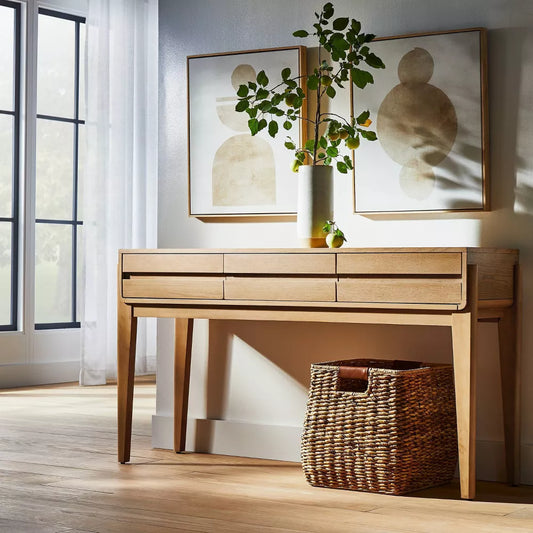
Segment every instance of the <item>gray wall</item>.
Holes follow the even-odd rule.
[[[524,274],[524,321],[522,397],[523,402],[522,429],[523,480],[533,483],[533,416],[527,407],[533,402],[533,331],[526,326],[533,320],[533,2],[526,0],[372,0],[336,0],[336,12],[361,19],[364,30],[383,36],[474,27],[487,27],[489,44],[490,146],[492,212],[485,213],[366,217],[353,214],[350,177],[336,176],[335,197],[336,220],[350,237],[350,246],[491,246],[520,248]],[[405,328],[369,326],[215,322],[198,322],[195,330],[190,414],[192,418],[227,419],[241,424],[243,438],[269,439],[281,426],[298,430],[302,423],[310,362],[349,354],[451,361],[450,333],[437,328]],[[187,55],[262,48],[306,43],[291,36],[294,30],[309,27],[314,21],[313,11],[321,9],[322,2],[311,0],[160,0],[159,233],[159,247],[296,247],[295,222],[203,222],[187,216]],[[503,456],[496,330],[485,324],[480,329],[478,445],[480,476],[486,479],[502,478]],[[288,458],[294,458],[297,431],[287,435],[287,446],[273,445],[266,450],[251,443],[247,450],[235,436],[235,425],[211,427],[206,442],[199,424],[192,424],[188,448]],[[162,321],[159,330],[158,405],[154,425],[154,444],[162,446],[170,442],[172,325]],[[348,105],[348,96],[340,96],[338,106]]]

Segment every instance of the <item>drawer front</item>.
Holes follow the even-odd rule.
[[[373,278],[371,279],[340,279],[337,288],[337,301],[342,302],[379,303],[439,304],[461,304],[462,284],[461,279],[442,279],[438,280],[426,279],[407,279]]]
[[[218,278],[185,276],[131,276],[130,279],[123,279],[123,298],[186,299],[223,299],[223,281],[222,277]]]
[[[405,253],[339,253],[337,259],[337,273],[342,274],[378,274],[453,275],[462,275],[462,254],[458,252],[407,252]]]
[[[223,273],[223,254],[157,254],[125,253],[123,257],[122,271],[126,273]]]
[[[263,278],[251,278],[229,277],[225,281],[225,300],[233,300],[286,301],[335,302],[336,291],[335,279],[311,279]]]
[[[335,274],[335,254],[326,253],[322,254],[304,253],[294,253],[256,254],[252,253],[248,254],[238,254],[225,254],[224,259],[224,273],[233,274]]]

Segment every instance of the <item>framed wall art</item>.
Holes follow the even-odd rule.
[[[189,215],[198,217],[290,215],[296,213],[297,191],[297,181],[290,169],[293,156],[284,146],[286,139],[282,134],[273,139],[265,129],[252,137],[247,126],[249,115],[234,111],[238,99],[236,92],[239,86],[255,79],[260,70],[265,70],[272,86],[281,81],[281,70],[288,67],[292,72],[301,75],[305,74],[305,48],[300,46],[280,48],[193,56],[188,56],[188,141],[189,163]],[[298,143],[302,140],[304,127],[295,124],[289,135]]]
[[[374,84],[361,91],[356,88],[352,89],[351,103],[354,110],[370,110],[378,140],[373,142],[363,142],[354,155],[354,212],[359,213],[402,213],[488,210],[488,119],[486,30],[482,28],[375,39],[371,50],[384,61],[386,69],[373,72]]]

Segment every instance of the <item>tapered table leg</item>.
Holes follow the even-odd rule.
[[[119,293],[117,312],[118,325],[117,332],[117,376],[118,424],[118,459],[120,463],[126,463],[130,458],[134,379],[136,344],[137,318],[133,316],[133,307],[124,304]]]
[[[520,411],[519,407],[520,389],[520,359],[521,337],[521,283],[520,266],[516,264],[514,275],[514,295],[513,306],[503,310],[503,314],[498,323],[501,383],[502,391],[506,463],[508,482],[514,485],[518,485],[520,481],[519,459],[520,453]]]
[[[174,451],[180,452],[185,450],[186,431],[189,389],[193,324],[193,319],[187,319],[177,318],[175,321],[175,349],[174,372]]]
[[[467,282],[467,306],[463,311],[452,314],[452,339],[456,402],[460,477],[461,497],[467,499],[474,499],[476,490],[475,450],[476,438],[476,345],[478,286],[477,265],[468,265]]]

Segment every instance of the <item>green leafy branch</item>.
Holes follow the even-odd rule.
[[[356,150],[362,138],[371,142],[377,139],[375,132],[367,129],[371,123],[369,111],[364,111],[356,118],[345,119],[337,114],[322,111],[322,98],[334,99],[337,93],[336,87],[343,89],[346,82],[352,83],[361,90],[374,82],[373,76],[364,65],[378,70],[385,67],[381,59],[371,52],[368,44],[376,37],[372,34],[362,33],[360,21],[343,17],[330,21],[334,13],[333,5],[327,2],[320,13],[315,13],[317,21],[313,26],[314,30],[311,34],[305,30],[298,30],[292,34],[296,37],[305,38],[311,35],[317,37],[319,44],[319,62],[312,74],[305,76],[293,76],[290,68],[284,68],[281,72],[281,82],[269,88],[270,81],[264,70],[258,73],[255,80],[239,86],[237,93],[239,99],[235,109],[239,112],[245,112],[249,115],[248,126],[252,136],[264,129],[274,138],[281,130],[290,131],[296,122],[306,122],[312,125],[314,134],[303,146],[297,146],[289,135],[284,146],[296,154],[292,169],[296,171],[308,159],[314,164],[331,165],[334,160],[340,173],[344,173],[353,168],[351,158],[339,150],[342,143],[350,150]],[[313,119],[304,116],[302,111],[307,94],[301,85],[305,85],[308,94],[313,93],[316,101],[316,111]],[[331,62],[321,59],[322,48],[329,53]],[[325,135],[320,133],[326,125]]]

